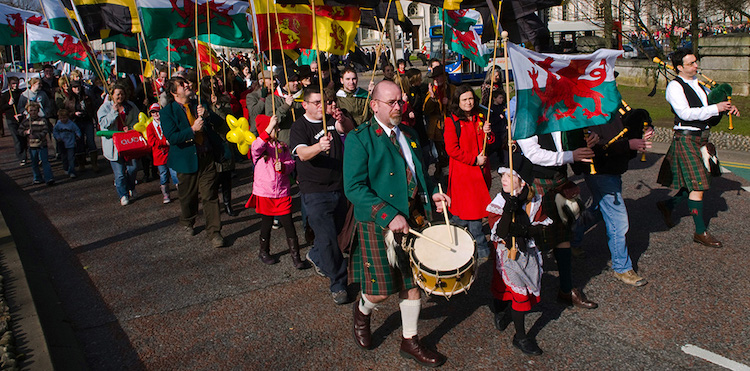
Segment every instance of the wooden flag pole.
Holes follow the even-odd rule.
[[[212,71],[213,73],[213,58],[211,58],[211,53],[214,52],[212,47],[211,38],[210,13],[210,0],[206,2],[206,13],[207,33],[208,37],[207,48],[210,50],[207,50],[207,55],[209,58],[209,82],[211,90],[211,97],[215,96],[214,81]],[[212,105],[214,103],[211,101],[209,101],[209,105]]]
[[[283,71],[287,85],[289,81],[288,78],[288,73],[283,51],[283,43],[281,33],[282,32],[277,32],[279,40],[279,46],[282,58],[282,65]],[[275,4],[273,8],[275,17],[276,27],[277,31],[278,31],[279,19],[277,10]],[[292,114],[293,121],[296,121],[296,116],[293,108],[289,107]],[[287,91],[287,93],[291,95],[291,92]],[[270,24],[269,26],[269,33],[270,31]],[[269,44],[270,46],[270,39]]]
[[[194,14],[195,12],[195,49],[196,61],[197,83],[197,93],[198,105],[202,104],[201,103],[201,83],[200,85],[202,70],[200,62],[198,36],[199,36],[198,17],[198,1],[195,1]],[[205,21],[209,22],[208,16]]]
[[[374,81],[374,76],[377,68],[381,53],[384,43],[385,30],[381,30],[379,26],[379,19],[375,18],[375,22],[379,32],[380,32],[380,37],[379,42],[376,48],[376,57],[371,76],[370,84],[368,84],[368,92],[364,106],[363,113],[362,115],[366,117],[370,95],[369,85]],[[386,10],[385,18],[387,21],[391,6],[393,0],[389,0],[387,9]],[[321,64],[318,62],[319,66]]]
[[[513,149],[512,140],[512,130],[511,126],[510,115],[506,115],[507,125],[508,146],[509,156],[509,168],[511,172],[510,194],[514,196],[514,189],[513,160],[512,153]],[[502,42],[504,50],[504,58],[506,66],[505,72],[506,102],[509,102],[508,97],[510,87],[509,84],[509,78],[508,67],[509,65],[507,44],[508,40],[508,32],[504,30],[501,34]],[[511,236],[511,246],[509,249],[509,259],[514,260],[517,258],[516,238]],[[515,215],[512,215],[512,221],[515,222]],[[499,18],[499,9],[498,11],[498,20]]]
[[[28,67],[28,58],[29,60],[28,51],[28,39],[27,24],[28,23],[24,22],[24,56],[25,76],[25,80],[26,88],[30,90],[31,87],[28,82],[29,81],[28,74],[29,76]]]
[[[172,70],[171,61],[171,38],[167,38],[167,59],[168,66],[167,64],[168,70],[168,79],[171,79]]]
[[[269,63],[270,63],[272,79],[273,79],[273,65],[274,67],[273,60],[272,51],[270,23],[270,0],[266,0],[266,4],[267,8],[266,12],[267,24],[267,37],[269,57]],[[271,91],[272,115],[275,115],[275,100],[273,96],[275,93],[275,88],[274,91]]]
[[[497,45],[499,29],[500,22],[499,11],[502,5],[502,1],[500,1],[498,9],[498,15],[496,20],[494,40],[493,56],[493,64],[491,68],[491,84],[489,95],[487,116],[484,125],[490,125],[490,116],[492,104],[494,85],[495,68],[496,64],[494,62],[496,58],[497,50]],[[480,155],[485,155],[488,138],[487,132],[486,134],[485,132],[483,142],[483,148]],[[506,65],[506,72],[507,70],[507,63]],[[507,99],[506,101],[506,107],[507,105]]]
[[[322,72],[320,58],[320,52],[321,54],[319,39],[317,31],[317,22],[315,0],[310,0],[313,17],[313,33],[315,36],[316,55],[316,59],[318,66],[318,74],[321,97],[322,122],[323,126],[323,131],[324,135],[328,134],[325,108],[325,104],[323,96],[323,87]]]
[[[96,56],[94,55],[93,50],[90,46],[91,43],[85,31],[81,28],[80,33],[67,11],[63,12],[68,20],[72,30],[75,32],[80,42],[84,42],[84,38],[85,38],[87,49],[86,47],[87,54],[91,61],[93,66],[94,72],[100,79],[102,81],[102,85],[106,94],[109,95],[109,88],[103,72],[97,62]],[[115,51],[115,61],[116,63],[116,48]],[[81,32],[84,34],[82,38]],[[117,66],[115,63],[115,71]],[[75,7],[74,3],[72,7]]]
[[[141,68],[141,78],[143,87],[144,95],[145,98],[148,99],[146,84],[145,79],[145,73],[142,58],[142,49],[140,40],[136,37],[137,45],[138,43],[139,59],[139,64]]]

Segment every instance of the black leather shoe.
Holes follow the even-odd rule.
[[[694,242],[696,242],[708,247],[720,248],[724,245],[705,230],[702,234],[695,233],[693,238]]]
[[[656,205],[662,216],[664,221],[668,228],[672,229],[675,225],[673,221],[672,220],[671,213],[671,209],[667,206],[665,201],[660,201],[656,203]]]
[[[598,307],[598,304],[592,301],[588,300],[584,293],[578,288],[573,288],[570,293],[559,292],[558,296],[558,300],[566,304],[585,309],[594,309]]]
[[[421,345],[418,340],[418,335],[411,338],[402,338],[400,349],[400,355],[405,358],[414,360],[422,366],[431,367],[438,367],[445,363],[446,359],[443,355],[428,349]]]
[[[505,307],[502,309],[499,308],[502,306],[502,301],[495,299],[493,305],[494,303],[494,318],[493,322],[497,330],[501,332],[505,330],[512,321],[509,309],[510,304],[506,303]]]
[[[358,300],[354,302],[353,309],[353,336],[357,345],[364,349],[370,349],[371,345],[371,332],[370,325],[371,316],[363,314],[359,309],[359,302]]]
[[[535,340],[529,337],[524,338],[519,340],[514,336],[512,341],[512,345],[521,350],[524,354],[533,356],[540,355],[543,353],[537,344]]]

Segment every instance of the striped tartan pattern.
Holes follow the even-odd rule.
[[[555,178],[549,179],[535,178],[531,188],[535,193],[543,196],[542,203],[542,209],[543,213],[552,219],[553,223],[548,227],[549,235],[544,239],[536,239],[537,246],[542,250],[550,250],[560,243],[570,241],[572,236],[572,232],[570,227],[565,225],[560,218],[557,209],[554,199],[555,193],[550,191],[563,184],[567,181],[567,176],[556,175]]]
[[[356,231],[358,238],[358,246],[353,249],[348,271],[350,283],[359,282],[363,293],[370,295],[390,295],[408,289],[416,287],[410,267],[404,267],[405,271],[389,266],[388,261],[383,229],[372,222],[357,222]]]
[[[708,143],[709,131],[705,130],[702,136],[685,135],[675,131],[672,143],[662,163],[657,181],[664,186],[677,190],[682,188],[686,188],[690,191],[704,191],[710,189],[710,176],[703,162],[700,148]],[[671,178],[668,176],[671,170]]]

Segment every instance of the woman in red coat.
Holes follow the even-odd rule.
[[[449,106],[451,114],[446,120],[444,135],[446,150],[449,157],[449,172],[447,193],[452,200],[449,210],[452,215],[451,222],[459,226],[467,227],[476,241],[479,259],[488,258],[490,251],[484,232],[482,231],[483,219],[489,215],[485,208],[491,201],[489,190],[491,182],[489,164],[483,150],[485,138],[488,144],[494,142],[494,137],[491,131],[490,125],[484,125],[484,116],[478,112],[478,99],[471,87],[467,85],[461,85],[455,92]]]

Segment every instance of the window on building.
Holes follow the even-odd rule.
[[[407,13],[409,17],[415,17],[419,16],[419,8],[417,4],[418,3],[412,3],[408,5]]]

